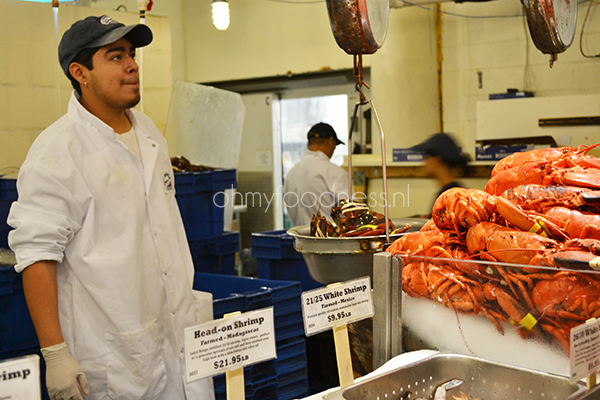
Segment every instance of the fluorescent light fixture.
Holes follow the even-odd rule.
[[[226,30],[228,27],[230,22],[229,13],[229,6],[227,0],[212,0],[212,13],[213,23],[215,27],[219,30]]]

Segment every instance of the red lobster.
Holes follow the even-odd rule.
[[[494,167],[491,173],[491,178],[503,171],[516,167],[521,166],[527,163],[540,161],[547,162],[557,162],[561,167],[580,166],[591,168],[596,168],[600,169],[600,161],[596,158],[591,156],[587,156],[587,152],[600,145],[600,143],[589,146],[551,148],[538,149],[525,152],[517,152],[500,160]]]
[[[502,193],[502,197],[512,202],[525,210],[543,210],[548,207],[559,206],[575,209],[600,212],[600,191],[594,191],[590,189],[572,186],[552,185],[548,186],[539,184],[525,184],[511,188]]]
[[[600,241],[591,239],[572,239],[562,243],[540,235],[511,228],[488,222],[482,222],[469,229],[466,236],[466,242],[469,252],[484,260],[527,265],[554,266],[577,268],[599,269],[598,262],[598,255],[600,255]]]
[[[476,189],[452,188],[442,193],[435,202],[432,211],[432,219],[440,229],[454,230],[458,232],[464,232],[480,222],[493,222],[504,223],[528,232],[538,233],[547,236],[567,239],[568,235],[557,225],[549,221],[541,214],[531,211],[523,210],[510,201],[502,197],[490,195],[486,192]]]

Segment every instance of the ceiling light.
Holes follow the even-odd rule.
[[[212,0],[212,13],[213,23],[215,27],[219,30],[226,30],[228,27],[230,22],[229,13],[229,6],[227,0]]]

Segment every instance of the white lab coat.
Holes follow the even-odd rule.
[[[285,178],[283,201],[288,211],[291,221],[294,226],[306,225],[310,223],[312,214],[319,212],[331,221],[330,213],[333,206],[343,198],[349,199],[348,172],[330,161],[326,154],[320,151],[308,151],[296,165],[290,170]]]
[[[36,261],[57,260],[59,314],[63,335],[70,351],[86,373],[91,393],[86,399],[214,399],[214,392],[211,378],[185,384],[184,328],[196,325],[212,316],[212,310],[200,309],[194,302],[192,287],[194,269],[183,225],[175,197],[174,178],[165,140],[150,119],[139,112],[129,111],[128,115],[135,129],[141,153],[141,161],[114,137],[114,130],[83,108],[73,93],[68,108],[68,113],[40,134],[32,146],[19,174],[17,184],[19,200],[12,205],[8,221],[15,229],[9,233],[9,244],[18,258],[15,269],[19,272]]]

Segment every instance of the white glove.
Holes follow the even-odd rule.
[[[81,387],[83,394],[87,395],[89,391],[87,379],[81,367],[68,351],[65,341],[64,343],[40,349],[46,363],[46,382],[49,395],[51,400],[83,400],[78,385]]]

